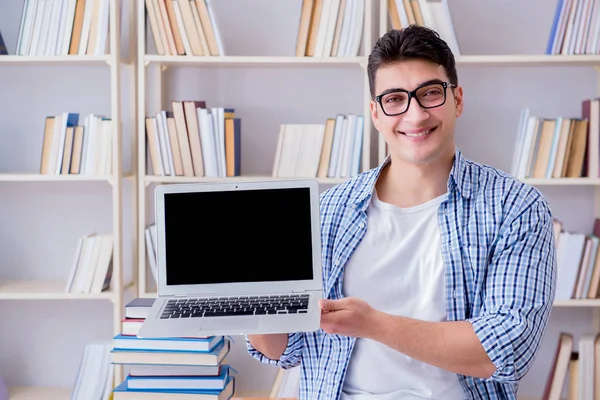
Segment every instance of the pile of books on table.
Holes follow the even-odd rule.
[[[126,379],[113,390],[113,400],[149,400],[153,399],[176,400],[226,400],[231,398],[235,391],[235,379],[232,368],[224,361],[230,350],[230,339],[223,336],[149,339],[137,337],[137,333],[154,299],[137,298],[126,305],[122,332],[113,338],[112,363],[126,365]]]

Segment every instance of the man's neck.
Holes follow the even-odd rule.
[[[417,165],[405,163],[399,160],[394,160],[393,156],[390,162],[381,173],[376,186],[378,196],[381,201],[403,207],[412,207],[426,202],[442,195],[447,192],[447,183],[454,159],[454,152],[448,156],[429,164],[421,165]]]

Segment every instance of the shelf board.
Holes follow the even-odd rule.
[[[284,56],[225,56],[221,57],[213,56],[189,56],[185,55],[177,56],[144,55],[144,63],[156,63],[164,65],[191,65],[214,66],[298,66],[307,65],[320,67],[325,66],[358,66],[367,62],[367,57],[350,57],[346,58],[328,57],[306,57]]]
[[[600,307],[600,299],[571,299],[569,300],[555,300],[554,307]]]
[[[564,178],[542,179],[527,178],[525,179],[521,179],[523,182],[532,185],[537,185],[556,186],[569,185],[592,186],[596,186],[600,185],[600,179],[594,178]]]
[[[114,177],[105,175],[80,175],[76,174],[56,175],[44,175],[37,173],[0,173],[0,181],[16,181],[14,182],[22,181],[111,181]]]
[[[2,55],[0,58],[0,65],[20,65],[27,64],[47,66],[53,64],[77,65],[82,64],[108,64],[112,60],[110,55],[95,56],[83,55],[51,56],[39,56],[17,55]]]
[[[68,400],[71,396],[71,388],[40,387],[14,387],[9,389],[9,400]]]
[[[66,281],[38,281],[20,280],[16,281],[0,280],[0,300],[64,300],[87,299],[103,299],[112,300],[114,296],[113,291],[106,291],[99,294],[91,294],[69,293],[65,292]]]
[[[261,180],[276,180],[299,179],[303,178],[274,178],[271,176],[264,175],[228,177],[218,177],[214,178],[202,177],[168,176],[158,176],[146,175],[145,180],[146,184],[155,183],[196,183],[217,182],[230,181],[237,182]],[[347,178],[338,179],[334,178],[313,178],[322,184],[335,184],[343,182],[347,180]]]
[[[538,55],[464,55],[455,57],[456,64],[460,66],[596,66],[600,67],[600,55],[550,55],[540,54]]]
[[[207,56],[176,56],[144,55],[144,63],[157,63],[165,65],[249,66],[257,66],[284,65],[288,66],[301,65],[324,66],[360,65],[366,65],[368,58],[363,56],[343,58],[327,57],[266,56],[225,56],[221,57]],[[535,54],[533,55],[466,55],[456,56],[456,63],[460,66],[560,66],[564,65],[573,66],[600,66],[600,55],[557,55]]]

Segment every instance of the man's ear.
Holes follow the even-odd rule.
[[[377,130],[380,131],[379,126],[379,117],[377,104],[374,100],[370,100],[370,110],[373,123]]]
[[[457,87],[453,89],[454,93],[455,109],[455,115],[457,118],[460,117],[463,111],[464,104],[463,99],[463,90],[462,86],[457,86]]]

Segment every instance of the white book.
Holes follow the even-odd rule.
[[[352,152],[352,156],[350,170],[350,177],[358,175],[360,171],[361,160],[362,156],[362,148],[364,133],[364,115],[358,115],[355,127],[354,142]]]
[[[568,13],[569,15],[567,22],[563,44],[560,54],[565,55],[571,54],[570,51],[571,46],[570,45],[573,36],[576,35],[576,22],[575,20],[578,3],[582,0],[571,0],[571,7]]]
[[[45,54],[48,56],[57,55],[56,50],[58,46],[61,35],[61,30],[66,9],[67,5],[67,0],[53,0],[52,14],[50,18],[50,24],[49,28],[48,41],[46,47]]]
[[[114,247],[113,244],[114,242],[112,234],[103,234],[99,253],[98,261],[92,281],[90,292],[96,294],[101,293],[112,262],[113,251]]]
[[[277,141],[276,150],[274,158],[272,173],[272,177],[279,177],[279,172],[281,161],[281,155],[283,146],[283,142],[285,129],[285,125],[281,123],[279,130]]]
[[[173,11],[177,22],[177,26],[172,28],[177,29],[180,34],[185,53],[188,56],[192,56],[193,54],[189,40],[186,32],[180,7],[178,3],[179,0],[172,0],[173,6]],[[187,1],[183,0],[181,1]]]
[[[166,137],[164,134],[163,125],[161,119],[161,115],[162,114],[158,113],[153,120],[154,125],[154,129],[157,134],[159,141],[163,172],[164,172],[164,176],[172,176],[170,165],[167,143],[166,142]]]
[[[35,5],[35,15],[32,15],[31,28],[31,36],[29,46],[28,44],[26,55],[35,55],[37,51],[37,47],[39,46],[39,38],[41,31],[42,18],[47,0],[33,0]]]
[[[456,35],[448,3],[448,0],[429,1],[432,18],[435,20],[434,25],[441,38],[445,40],[455,56],[460,55],[460,47]]]
[[[82,26],[80,39],[78,53],[80,55],[85,55],[87,51],[89,36],[90,38],[90,30],[92,23],[92,18],[93,12],[95,5],[95,1],[102,1],[100,0],[86,0],[85,4],[83,21]]]
[[[77,270],[77,266],[81,255],[84,241],[86,237],[80,237],[77,242],[77,243],[72,264],[71,272],[68,278],[67,284],[65,289],[67,293],[71,292],[71,291]]]
[[[85,271],[82,282],[81,293],[91,293],[91,290],[95,274],[98,264],[101,250],[103,245],[104,235],[99,234],[94,236],[94,241],[90,259],[89,264],[85,265]]]
[[[354,14],[353,18],[354,22],[353,26],[349,40],[348,56],[353,57],[357,56],[360,48],[361,42],[364,26],[364,15],[365,1],[358,1],[355,6]]]
[[[206,5],[213,30],[218,49],[219,49],[219,56],[225,56],[226,54],[224,50],[224,47],[222,38],[215,14],[213,8],[212,4],[212,0],[205,0]]]
[[[324,57],[330,57],[332,50],[333,42],[336,28],[336,24],[340,7],[341,0],[331,0],[331,8],[328,19],[327,24],[327,29],[322,54],[319,56]]]
[[[166,146],[166,153],[168,157],[169,168],[171,172],[170,175],[175,176],[175,168],[174,164],[173,153],[171,145],[171,141],[169,136],[169,132],[167,124],[167,117],[166,110],[161,110],[157,116],[157,120],[160,124],[161,134],[163,136],[164,142]]]
[[[157,272],[157,267],[156,254],[154,246],[152,242],[151,232],[151,228],[145,228],[145,241],[147,253],[148,260],[151,273],[154,279],[155,283],[158,283]]]
[[[339,165],[339,168],[336,174],[336,177],[346,178],[349,176],[350,162],[352,148],[355,138],[355,129],[357,118],[357,114],[349,114],[346,118],[346,124],[344,128],[344,135],[343,146],[341,149],[341,161]]]
[[[83,293],[84,286],[88,275],[93,253],[95,243],[96,239],[96,234],[92,234],[85,237],[80,257],[78,262],[74,280],[71,286],[71,293]]]
[[[331,7],[333,3],[331,0],[326,0],[328,1],[323,1],[322,6],[320,17],[318,24],[317,36],[316,39],[314,53],[314,57],[322,57],[325,50],[325,41],[327,33],[328,28],[329,18]]]
[[[323,146],[325,129],[325,124],[313,124],[308,126],[311,131],[310,150],[307,164],[307,176],[312,178],[317,176],[318,169],[319,165]]]
[[[342,114],[338,114],[335,121],[334,130],[333,140],[330,159],[327,176],[330,178],[336,177],[336,172],[340,157],[340,149],[342,144],[343,134],[346,117]]]
[[[212,117],[209,109],[203,108],[196,108],[197,115],[200,131],[200,140],[202,144],[202,155],[204,163],[204,171],[206,177],[218,177],[218,168],[215,139],[213,127]]]
[[[16,49],[15,53],[19,55],[27,55],[31,39],[31,29],[33,25],[32,22],[35,17],[35,9],[37,5],[37,0],[24,0],[22,10],[19,32],[18,36]]]
[[[409,23],[408,15],[406,10],[404,6],[404,1],[402,0],[395,0],[396,6],[397,11],[398,9],[398,16],[400,21],[401,27],[401,28],[405,28],[408,27]]]
[[[592,20],[590,24],[590,30],[586,50],[586,54],[600,54],[600,48],[599,44],[600,42],[599,38],[600,34],[600,2],[596,1],[593,8],[592,13]]]
[[[523,151],[523,145],[525,129],[525,125],[529,109],[522,109],[521,111],[517,129],[517,137],[515,143],[515,147],[513,153],[513,157],[510,171],[511,175],[518,177],[518,168]]]
[[[73,31],[74,20],[77,2],[77,0],[68,0],[68,4],[66,8],[64,23],[62,26],[62,37],[59,43],[59,47],[57,49],[57,54],[62,55],[68,55]]]
[[[102,0],[102,4],[100,8],[99,21],[100,22],[96,25],[97,31],[95,49],[95,55],[104,55],[107,44],[108,32],[109,28],[110,6],[110,0]]]
[[[356,0],[347,0],[345,9],[343,19],[339,42],[338,49],[337,57],[348,57],[349,53],[349,46],[348,42],[351,35],[351,29],[353,22],[352,14],[354,14],[354,10],[356,6]]]

